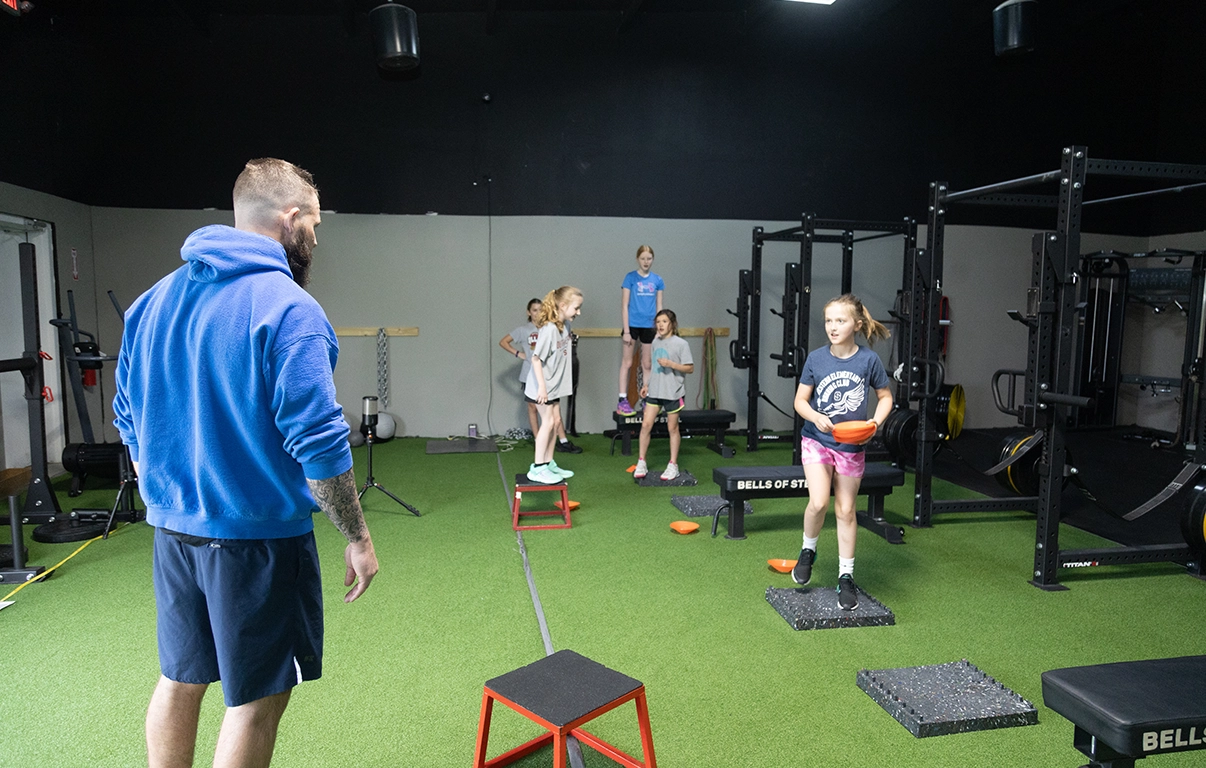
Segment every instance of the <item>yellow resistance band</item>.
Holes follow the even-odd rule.
[[[19,586],[0,599],[0,601],[7,601],[16,594],[27,586],[48,577],[51,573],[71,559],[92,543],[104,537],[103,535],[92,538],[86,541],[72,553],[55,565],[47,569],[37,576],[30,579]],[[111,537],[127,526],[123,525],[109,532]]]

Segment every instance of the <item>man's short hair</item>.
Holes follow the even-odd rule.
[[[318,190],[309,172],[289,162],[272,158],[260,158],[249,161],[237,179],[232,192],[236,218],[260,221],[297,206],[303,212],[312,212]]]

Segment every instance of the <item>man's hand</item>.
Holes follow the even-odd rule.
[[[345,586],[356,585],[346,595],[344,601],[350,603],[365,592],[378,571],[378,563],[357,494],[353,470],[350,469],[341,475],[323,480],[308,480],[308,485],[317,504],[349,542],[345,552],[346,575]]]
[[[362,540],[348,544],[345,550],[345,561],[346,565],[345,586],[353,588],[345,595],[344,602],[349,603],[355,600],[366,591],[378,571],[378,564],[371,538],[365,536]]]

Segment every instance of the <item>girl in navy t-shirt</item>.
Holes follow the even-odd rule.
[[[829,301],[824,308],[825,330],[829,344],[808,354],[793,405],[805,422],[801,432],[802,462],[810,497],[804,515],[803,547],[791,577],[797,584],[808,584],[832,486],[837,524],[839,557],[838,602],[843,610],[853,610],[858,605],[858,590],[853,581],[853,571],[857,528],[856,498],[864,471],[864,447],[836,442],[831,434],[835,423],[867,419],[869,389],[878,397],[872,419],[878,432],[893,408],[893,399],[888,377],[877,354],[856,343],[856,333],[865,334],[869,344],[890,334],[885,326],[873,319],[856,295],[845,294]]]

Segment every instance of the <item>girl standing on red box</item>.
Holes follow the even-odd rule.
[[[534,462],[527,473],[529,480],[550,485],[557,484],[572,476],[573,472],[560,468],[553,459],[555,436],[554,426],[559,419],[559,399],[573,394],[573,382],[571,359],[572,338],[566,324],[579,315],[584,297],[579,289],[571,286],[562,286],[544,296],[536,322],[538,329],[537,339],[531,354],[531,366],[525,388],[525,400],[536,404],[540,423],[535,439],[535,451]]]

